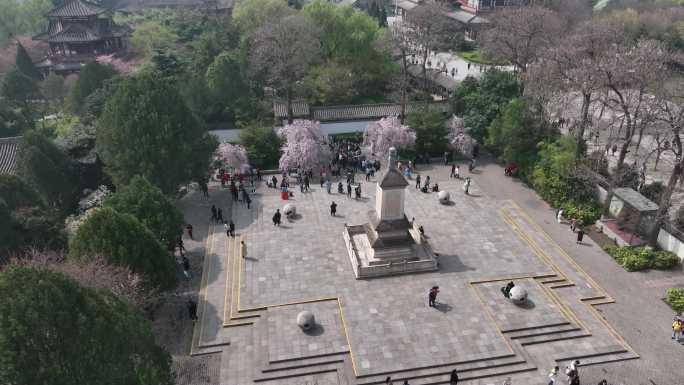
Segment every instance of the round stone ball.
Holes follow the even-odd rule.
[[[518,304],[520,304],[524,303],[527,299],[528,294],[526,290],[523,288],[519,286],[515,286],[511,289],[510,294],[510,299],[514,302]]]
[[[450,200],[450,193],[447,191],[446,191],[443,190],[438,192],[438,199],[440,203],[445,204],[449,202]]]
[[[313,314],[309,311],[303,311],[298,314],[297,319],[297,323],[300,328],[304,331],[306,331],[312,329],[315,325],[315,318]]]
[[[296,215],[296,207],[294,204],[290,203],[289,203],[284,206],[283,211],[284,214],[289,217]]]

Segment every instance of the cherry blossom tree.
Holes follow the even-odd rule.
[[[234,145],[230,143],[225,142],[220,144],[217,149],[215,153],[215,160],[221,162],[224,166],[229,167],[236,169],[240,169],[243,165],[248,164],[248,158],[246,149],[240,145]]]
[[[294,120],[292,124],[288,124],[279,129],[277,133],[285,142],[281,149],[282,154],[279,163],[280,170],[287,170],[299,167],[306,169],[312,168],[329,162],[331,158],[331,153],[328,143],[327,135],[322,134],[319,121],[303,120]]]
[[[124,60],[115,56],[115,54],[109,54],[107,55],[101,55],[97,56],[95,60],[100,64],[109,65],[115,69],[118,73],[123,74],[128,74],[132,72],[138,65],[142,64],[142,60]]]
[[[407,147],[413,145],[416,140],[416,135],[414,131],[407,126],[402,124],[397,116],[389,116],[381,119],[368,125],[364,133],[363,149],[367,157],[375,159],[383,159],[389,154],[389,150],[392,146],[398,149]]]

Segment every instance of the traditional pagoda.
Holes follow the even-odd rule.
[[[98,55],[113,53],[126,47],[125,39],[129,30],[113,23],[113,10],[85,0],[65,0],[63,4],[54,8],[45,15],[49,21],[48,30],[34,37],[34,40],[43,40],[49,44],[49,55],[36,65],[46,73],[53,71],[60,74],[78,72],[83,65]]]

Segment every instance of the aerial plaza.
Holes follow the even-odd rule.
[[[424,176],[429,174],[451,197],[446,205],[437,194],[420,192],[395,169],[394,158],[368,182],[362,181],[364,194],[359,200],[314,186],[306,193],[297,192],[285,202],[278,190],[259,185],[250,210],[243,204],[233,204],[232,217],[237,226],[236,236],[227,238],[218,225],[209,231],[198,316],[191,354],[221,353],[221,384],[385,384],[389,376],[393,384],[448,384],[455,369],[461,384],[499,384],[510,378],[511,384],[547,384],[550,368],[564,368],[579,360],[578,372],[583,366],[633,359],[640,357],[594,308],[614,301],[515,201],[491,198],[474,181],[467,196],[461,190],[463,180],[449,177],[448,167],[418,169]],[[296,214],[275,227],[270,217],[287,204],[296,206]],[[422,260],[429,268],[410,270]],[[310,321],[305,330],[298,322],[303,317]],[[337,205],[336,215],[329,214],[332,201]],[[370,274],[359,275],[360,268]]]

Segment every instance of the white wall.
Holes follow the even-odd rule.
[[[684,243],[669,233],[665,230],[661,228],[658,236],[657,243],[659,247],[665,250],[672,252],[679,256],[679,258],[684,262]]]

